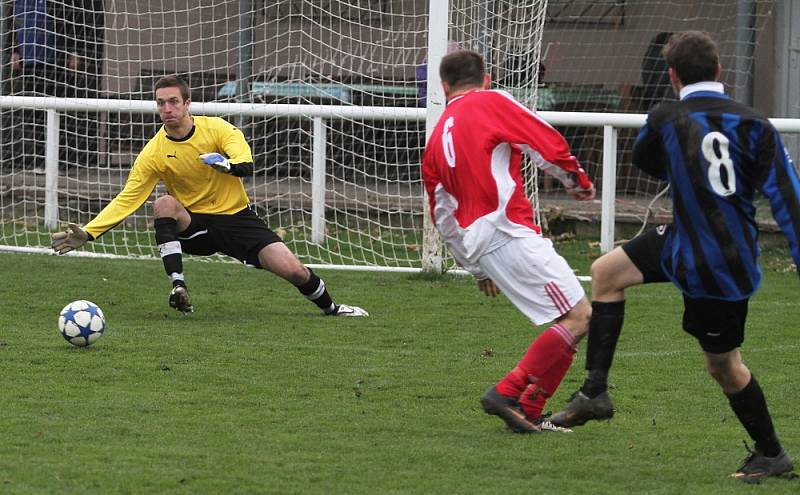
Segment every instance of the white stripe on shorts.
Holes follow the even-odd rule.
[[[545,290],[555,306],[560,310],[562,314],[566,313],[571,308],[566,298],[563,293],[555,282],[550,282],[545,285]]]
[[[179,235],[179,239],[184,240],[188,240],[192,239],[201,235],[204,235],[208,233],[208,229],[204,229],[196,232],[186,237],[180,237]]]

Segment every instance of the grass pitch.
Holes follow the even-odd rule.
[[[800,482],[774,479],[752,488],[728,478],[746,454],[741,441],[747,438],[712,379],[704,372],[698,344],[681,330],[681,297],[669,284],[639,287],[628,293],[626,322],[611,378],[618,413],[611,422],[588,424],[571,434],[512,435],[494,418],[483,414],[478,403],[481,394],[515,364],[536,333],[505,298],[485,298],[468,278],[317,270],[338,302],[361,305],[372,313],[369,319],[325,318],[291,286],[274,276],[237,265],[186,261],[186,273],[197,313],[185,317],[167,307],[168,283],[159,262],[94,259],[0,253],[0,268],[4,281],[0,290],[0,376],[3,400],[0,430],[0,493],[209,493],[364,493],[610,494],[627,493],[799,493]],[[784,446],[800,460],[800,413],[797,404],[799,306],[797,273],[782,271],[790,264],[782,251],[767,256],[763,289],[751,303],[744,357],[763,386]],[[73,348],[55,330],[59,310],[74,299],[90,299],[106,311],[107,334],[90,348]],[[559,409],[583,378],[584,342],[573,367],[548,409]],[[598,252],[583,241],[557,246],[583,275]]]

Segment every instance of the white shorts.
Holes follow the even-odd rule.
[[[585,293],[577,278],[565,259],[556,252],[550,240],[539,236],[534,237],[513,238],[501,247],[481,256],[479,263],[481,268],[514,305],[536,325],[543,324],[557,319],[565,314],[579,302]]]

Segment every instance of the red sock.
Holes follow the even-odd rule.
[[[534,384],[529,384],[520,397],[519,402],[523,410],[528,418],[533,419],[540,417],[548,399],[554,395],[571,365],[573,360],[576,349],[574,347],[567,350],[559,361],[547,371],[544,377]]]
[[[555,324],[537,337],[532,343],[525,354],[515,368],[502,380],[496,386],[497,391],[503,396],[518,398],[528,384],[537,382],[546,376],[549,369],[564,359],[566,354],[570,354],[575,344],[575,339],[562,325]]]

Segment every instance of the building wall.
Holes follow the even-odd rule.
[[[296,0],[261,2],[254,16],[252,72],[260,78],[329,81],[391,82],[413,80],[416,66],[424,60],[427,41],[427,0],[363,0],[346,7],[336,1],[303,2]],[[238,18],[239,0],[194,0],[187,9],[187,2],[178,0],[115,0],[107,3],[106,26],[107,50],[105,90],[112,93],[150,92],[142,73],[214,73],[223,79],[238,72],[239,23]],[[707,5],[691,0],[677,0],[670,2],[625,2],[623,22],[603,28],[547,24],[543,38],[547,83],[571,85],[598,85],[615,88],[640,84],[641,58],[652,36],[661,31],[696,29],[709,31],[720,43],[723,68],[735,66],[735,0],[730,1],[731,9],[714,13],[719,18],[709,22]],[[759,33],[754,66],[754,105],[768,115],[772,110],[773,23],[764,2],[759,4],[758,18],[764,29]],[[723,81],[730,86],[736,80],[731,70],[724,70]],[[476,48],[474,40],[458,40],[465,46]]]
[[[737,1],[730,1],[731,8],[724,12],[712,13],[704,3],[691,0],[680,0],[655,4],[650,2],[626,2],[624,26],[602,30],[586,28],[562,28],[546,26],[544,37],[544,46],[549,48],[548,56],[544,60],[548,72],[547,81],[555,83],[584,84],[599,84],[609,86],[641,84],[640,67],[642,56],[652,37],[661,31],[701,30],[709,32],[719,44],[724,83],[729,86],[735,83],[735,75],[732,70],[735,66],[736,36],[735,26]],[[757,25],[764,28],[757,36],[754,69],[754,103],[761,111],[768,112],[773,108],[770,99],[774,80],[769,68],[772,64],[773,42],[772,33],[774,24],[771,18],[770,7],[762,2],[757,11]],[[709,15],[718,15],[716,20],[708,20]],[[676,18],[676,12],[680,14],[680,19]]]

